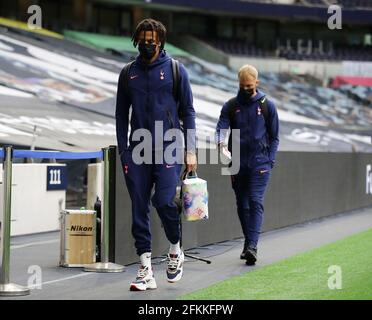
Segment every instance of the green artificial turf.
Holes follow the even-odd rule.
[[[372,229],[327,245],[283,260],[277,263],[222,281],[211,286],[183,296],[179,299],[198,299],[202,300],[219,299],[302,299],[320,300],[327,299],[355,299],[372,300]],[[342,288],[330,290],[328,286],[329,278],[334,279],[335,273],[328,273],[329,266],[338,265],[341,269]]]

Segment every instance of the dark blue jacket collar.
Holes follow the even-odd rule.
[[[162,50],[159,54],[156,60],[154,61],[150,64],[146,64],[139,55],[137,55],[136,60],[136,64],[137,64],[142,67],[146,67],[151,68],[155,67],[164,63],[170,59],[170,57],[165,50]]]
[[[262,97],[266,95],[261,91],[257,89],[257,93],[253,98],[252,97],[248,103],[245,100],[244,101],[238,91],[237,97],[237,101],[238,99],[239,104],[244,105],[251,105],[253,104],[262,98]]]

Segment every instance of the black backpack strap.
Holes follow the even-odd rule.
[[[269,117],[268,104],[268,99],[264,95],[259,101],[260,107],[262,111],[262,113],[264,117],[266,130],[268,134],[270,141],[272,137],[271,126],[271,122]]]
[[[127,94],[129,94],[128,85],[129,83],[128,78],[129,80],[129,75],[130,69],[133,64],[136,61],[134,60],[125,65],[122,72],[124,73],[124,88]]]
[[[177,103],[179,102],[179,97],[180,91],[179,93],[180,87],[180,70],[179,61],[175,59],[172,58],[171,60],[172,66],[173,84],[173,96]]]
[[[231,127],[234,118],[234,114],[237,106],[237,98],[235,97],[227,101],[226,103],[228,106],[228,113],[230,124]]]
[[[237,98],[235,97],[227,101],[226,103],[228,107],[228,115],[230,124],[230,128],[232,128],[232,125],[236,108],[237,108]],[[231,153],[232,149],[232,136],[231,132],[230,132],[228,140],[228,149]],[[230,165],[228,166],[231,166],[231,162]]]
[[[182,115],[181,108],[179,108],[180,94],[180,80],[181,82],[180,73],[180,68],[179,61],[175,59],[171,58],[172,69],[173,83],[173,90],[172,90],[174,98],[177,104],[178,115],[179,119],[181,122],[181,129],[182,127],[182,120],[183,116]]]

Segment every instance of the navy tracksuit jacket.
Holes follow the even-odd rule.
[[[132,230],[138,255],[147,252],[151,252],[151,238],[149,217],[151,192],[154,184],[155,191],[151,200],[158,213],[164,227],[166,235],[169,241],[174,244],[180,240],[179,217],[177,208],[173,201],[179,179],[182,164],[178,163],[148,164],[137,164],[132,161],[132,149],[140,142],[132,140],[134,131],[138,129],[148,129],[152,135],[153,159],[155,151],[159,151],[159,147],[155,148],[155,121],[163,121],[163,130],[157,138],[162,140],[166,131],[173,128],[180,128],[177,104],[173,96],[173,83],[171,59],[163,49],[155,61],[149,65],[144,63],[138,55],[129,72],[128,91],[124,87],[124,72],[120,73],[117,93],[116,116],[116,124],[118,147],[122,163],[127,186],[132,202]],[[193,99],[188,77],[185,67],[180,62],[180,89],[179,106],[182,116],[186,147],[192,150],[195,146],[195,138],[193,134],[186,136],[186,129],[195,129],[195,112],[193,106]],[[132,111],[130,122],[131,130],[128,143],[128,136],[129,114],[130,106]],[[173,141],[163,141],[162,151]]]
[[[256,249],[262,224],[263,213],[264,209],[263,204],[265,189],[268,183],[271,172],[275,162],[275,158],[279,143],[279,122],[277,112],[272,101],[268,100],[268,124],[271,129],[271,138],[267,132],[264,117],[258,101],[265,95],[262,92],[257,90],[257,94],[247,102],[238,94],[237,97],[237,106],[234,110],[233,118],[231,117],[228,105],[225,103],[222,109],[216,130],[217,143],[225,140],[223,129],[240,129],[240,169],[238,174],[231,176],[232,186],[236,196],[237,208],[238,214],[247,245]]]

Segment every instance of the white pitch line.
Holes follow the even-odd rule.
[[[42,283],[38,285],[34,285],[28,286],[29,289],[33,289],[39,286],[40,285],[42,286],[48,284],[60,282],[68,280],[82,277],[90,275],[95,274],[94,272],[85,272],[87,273],[82,273],[72,276],[67,277],[54,280],[47,281]]]
[[[15,245],[11,245],[11,249],[16,249],[28,247],[36,245],[41,245],[46,244],[57,243],[61,240],[57,239],[55,239],[53,240],[42,241],[27,243],[28,244]]]
[[[85,273],[81,273],[76,275],[49,281],[43,282],[42,281],[41,286],[49,284],[56,283],[86,276],[87,276],[95,273],[93,272],[87,272]],[[41,245],[45,244],[56,243],[60,241],[59,239],[56,239],[52,240],[34,242],[20,245],[15,245],[11,246],[11,249],[18,249],[37,245]],[[41,284],[36,284],[34,285],[28,286],[29,289],[35,289]]]

